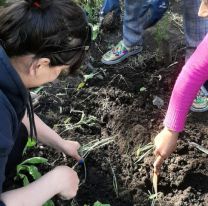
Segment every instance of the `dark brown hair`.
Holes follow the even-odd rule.
[[[66,64],[70,64],[70,71],[76,70],[80,65],[85,55],[85,51],[81,46],[85,46],[87,37],[88,39],[89,31],[88,24],[85,13],[81,8],[71,0],[27,0],[23,1],[19,1],[4,9],[0,16],[0,43],[5,50],[9,57],[18,56],[29,54],[34,54],[36,58],[44,57],[49,58],[51,62],[51,66],[57,66]],[[69,49],[79,47],[80,49]],[[64,52],[58,52],[56,51],[63,51]]]

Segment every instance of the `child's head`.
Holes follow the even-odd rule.
[[[28,55],[33,55],[34,60],[42,58],[49,59],[49,67],[57,66],[70,65],[70,74],[80,66],[85,56],[86,50],[90,43],[91,38],[90,31],[86,17],[85,12],[71,0],[25,0],[23,1],[18,1],[2,11],[0,15],[0,38],[1,44],[10,58]]]

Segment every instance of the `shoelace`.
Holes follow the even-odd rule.
[[[34,137],[37,141],[37,133],[34,117],[34,112],[33,110],[32,99],[29,91],[29,100],[27,104],[27,114],[29,118],[30,128],[30,137]]]
[[[128,51],[125,49],[124,51],[123,47],[124,46],[120,44],[116,46],[113,50],[113,54],[120,55],[123,53],[124,54]]]

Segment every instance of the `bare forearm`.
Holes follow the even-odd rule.
[[[42,143],[52,147],[59,151],[60,151],[62,145],[64,140],[52,129],[48,126],[35,114],[35,121],[37,132],[38,140]],[[29,131],[30,129],[29,124],[29,120],[27,116],[25,115],[22,122],[24,123],[28,130]]]
[[[40,206],[44,204],[47,200],[51,199],[54,195],[58,194],[61,196],[65,199],[69,199],[73,198],[76,194],[78,189],[79,181],[77,174],[77,173],[70,168],[66,166],[59,166],[55,168],[55,169],[48,173],[43,176],[39,179],[25,187],[18,189],[9,191],[1,194],[1,199],[6,205],[7,206]]]
[[[60,188],[57,186],[58,182],[56,177],[55,174],[55,170],[53,170],[40,178],[40,179],[25,187],[24,187],[14,190],[9,191],[2,194],[1,197],[2,201],[7,205],[5,206],[40,206],[44,204],[45,202],[56,194],[60,192]]]

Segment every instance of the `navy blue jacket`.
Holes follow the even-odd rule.
[[[5,167],[7,163],[8,156],[10,153],[18,135],[20,124],[23,117],[25,113],[26,107],[28,100],[28,92],[20,78],[18,74],[11,64],[9,59],[2,47],[0,47],[0,194],[2,191],[2,185],[4,181],[5,177]],[[4,205],[0,200],[0,206]]]

